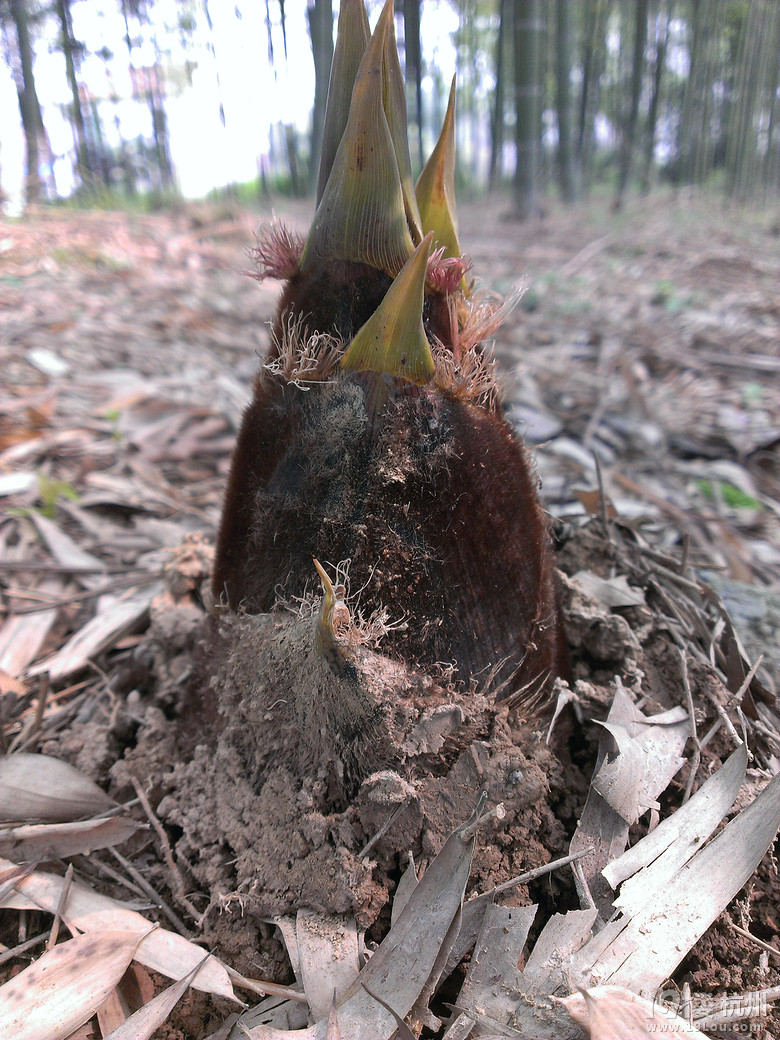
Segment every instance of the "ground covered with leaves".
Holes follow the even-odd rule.
[[[207,590],[222,494],[237,426],[267,339],[278,287],[244,277],[259,216],[229,207],[192,207],[153,216],[48,211],[0,228],[0,309],[3,379],[0,395],[0,671],[5,801],[0,836],[1,978],[18,977],[22,1004],[43,947],[97,968],[96,1017],[58,1036],[105,1037],[163,988],[163,976],[192,980],[201,947],[215,954],[179,1006],[133,1036],[257,1036],[327,1018],[333,991],[340,996],[341,1037],[392,1033],[359,1003],[376,989],[417,1028],[530,1036],[582,1035],[553,996],[596,981],[612,1021],[628,1021],[625,990],[650,994],[665,986],[668,1003],[706,1032],[732,1022],[756,1037],[778,1025],[769,1006],[780,982],[780,884],[773,854],[780,744],[778,619],[780,608],[780,213],[715,210],[701,198],[658,196],[616,215],[595,204],[522,225],[509,220],[506,199],[461,206],[461,240],[485,283],[505,295],[520,283],[526,291],[496,341],[507,413],[534,447],[544,502],[552,518],[576,683],[559,692],[557,717],[526,720],[439,674],[416,679],[393,714],[392,749],[356,792],[306,766],[316,753],[289,721],[305,713],[307,689],[327,697],[327,679],[310,648],[318,591],[269,620],[216,618]],[[359,650],[362,673],[379,702],[395,680],[372,635]],[[447,838],[470,817],[480,790],[503,809],[476,829],[474,860],[463,861],[469,840]],[[29,751],[66,761],[82,775],[47,774]],[[460,935],[443,950],[464,887],[468,898]],[[411,996],[409,951],[431,959]],[[368,947],[373,973],[356,996],[350,988]],[[262,1004],[234,1023],[230,993]],[[279,215],[303,231],[311,210],[286,206]],[[67,964],[60,992],[86,986]],[[284,672],[291,650],[302,671]],[[153,920],[164,926],[137,944]]]

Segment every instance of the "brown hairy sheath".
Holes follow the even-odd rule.
[[[431,384],[421,387],[379,373],[337,374],[334,380],[303,389],[265,371],[257,381],[254,399],[245,413],[231,472],[217,551],[213,590],[233,608],[262,613],[272,608],[281,589],[285,596],[301,595],[312,580],[312,557],[333,562],[351,558],[351,588],[360,590],[361,610],[385,607],[407,627],[387,634],[382,649],[417,667],[453,662],[462,680],[484,678],[497,663],[512,692],[530,683],[533,695],[566,669],[565,647],[557,604],[552,552],[526,454],[503,418]]]

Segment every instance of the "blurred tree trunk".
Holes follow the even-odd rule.
[[[658,119],[658,114],[669,35],[674,6],[674,0],[669,0],[666,11],[666,16],[662,23],[660,8],[659,9],[655,27],[656,31],[652,93],[649,106],[646,134],[644,163],[641,178],[641,193],[647,194],[649,189],[654,156],[656,131]]]
[[[583,75],[579,111],[576,151],[581,180],[581,189],[587,196],[592,178],[592,162],[594,149],[595,121],[598,109],[600,85],[606,62],[606,33],[609,9],[609,0],[587,0],[584,19],[585,31],[584,55],[582,61]]]
[[[411,117],[410,122],[415,122],[417,129],[416,137],[418,154],[417,158],[418,168],[422,168],[424,161],[422,129],[422,66],[420,34],[420,0],[403,0],[405,64],[405,77],[408,109]],[[409,99],[413,99],[413,105],[409,104]]]
[[[514,81],[516,121],[515,126],[516,154],[515,185],[515,205],[519,219],[527,219],[538,214],[540,209],[537,196],[538,190],[538,169],[540,145],[540,106],[542,92],[539,74],[540,66],[541,28],[539,4],[538,0],[513,0]]]
[[[718,52],[722,34],[721,16],[722,6],[721,0],[693,0],[688,21],[689,47],[689,70],[683,99],[677,143],[680,180],[692,184],[702,184],[712,169],[715,144],[710,125],[712,121],[714,84],[718,74]]]
[[[224,128],[226,124],[226,120],[223,99],[222,87],[219,68],[214,43],[214,38],[213,21],[211,15],[209,4],[209,0],[203,0],[203,8],[206,19],[208,30],[208,37],[207,46],[213,63],[218,97],[220,122]]]
[[[315,71],[315,91],[313,109],[308,185],[313,190],[317,182],[330,72],[333,56],[333,12],[331,0],[310,0],[307,9],[307,17]]]
[[[283,124],[283,130],[286,156],[290,177],[291,189],[294,196],[299,196],[305,193],[305,188],[301,183],[299,168],[297,136],[295,128],[293,124]]]
[[[735,104],[732,110],[732,124],[729,129],[729,148],[727,154],[727,189],[732,196],[742,202],[755,198],[763,188],[768,187],[766,176],[774,161],[772,141],[776,133],[778,72],[778,36],[780,29],[776,1],[757,0],[747,11],[740,43]]]
[[[558,129],[558,150],[557,155],[558,175],[561,195],[565,203],[572,203],[577,195],[572,148],[571,104],[570,76],[572,64],[571,60],[570,17],[571,0],[556,0],[556,31],[555,35],[556,55],[556,102]]]
[[[57,0],[56,5],[57,14],[60,22],[63,54],[65,59],[66,73],[71,93],[72,101],[70,116],[75,138],[78,170],[80,180],[85,184],[85,175],[94,174],[89,150],[77,76],[77,54],[80,48],[73,36],[70,0]]]
[[[746,201],[755,186],[758,144],[757,139],[757,116],[760,98],[760,85],[764,51],[763,42],[766,36],[766,4],[761,0],[755,0],[748,7],[744,21],[739,51],[736,86],[736,102],[732,111],[732,121],[729,131],[729,146],[727,156],[727,189],[729,194],[741,201]]]
[[[629,112],[622,132],[617,192],[614,203],[616,210],[621,207],[631,171],[634,152],[645,64],[645,53],[647,38],[649,0],[635,0],[636,8]]]
[[[143,96],[149,109],[152,125],[154,163],[159,177],[159,184],[152,186],[163,192],[173,185],[173,167],[170,155],[167,121],[167,116],[164,103],[165,95],[158,42],[154,29],[154,24],[144,6],[135,0],[121,0],[121,6],[125,27],[125,41],[127,49],[134,97]],[[153,66],[136,66],[133,54],[134,46],[130,28],[130,12],[140,19],[143,18],[152,30],[152,38],[155,60]]]
[[[16,87],[26,146],[26,166],[25,199],[28,204],[39,200],[42,193],[42,184],[39,172],[40,149],[39,141],[43,133],[43,124],[39,100],[37,94],[33,69],[33,54],[29,28],[29,14],[25,0],[10,0],[10,14],[15,28],[19,59],[19,69],[15,70]]]
[[[780,189],[780,134],[777,129],[780,118],[780,13],[775,7],[772,12],[774,21],[773,33],[769,34],[775,41],[774,46],[770,43],[770,59],[767,79],[769,103],[768,107],[769,111],[767,131],[767,146],[764,167],[764,191],[769,197]]]
[[[506,62],[505,57],[511,21],[511,13],[510,0],[499,0],[499,22],[496,40],[495,61],[495,75],[496,83],[491,111],[491,148],[489,168],[489,190],[494,190],[502,175],[502,161],[504,138]]]

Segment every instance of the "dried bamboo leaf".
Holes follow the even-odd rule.
[[[518,963],[537,910],[537,905],[522,907],[507,907],[490,904],[486,909],[466,976],[458,998],[458,1006],[465,1007],[477,1006],[485,1014],[504,1024],[516,1004],[520,978]]]
[[[108,819],[73,822],[69,823],[32,825],[0,830],[0,854],[18,860],[31,860],[46,856],[50,858],[66,858],[121,844],[145,825],[128,818],[114,817]]]
[[[266,1025],[250,1026],[243,1025],[240,1017],[229,1035],[229,1040],[282,1040],[330,1040],[331,1034],[320,1028],[324,1024],[320,1023],[301,1029],[291,1030]]]
[[[645,595],[643,591],[629,586],[627,577],[622,574],[608,580],[600,577],[591,571],[582,571],[576,573],[569,580],[582,594],[611,609],[645,604]]]
[[[12,693],[18,696],[22,696],[26,694],[27,690],[23,683],[22,683],[0,668],[0,694]]]
[[[113,646],[137,625],[146,614],[152,600],[162,589],[161,583],[153,583],[125,598],[120,599],[101,611],[69,639],[61,649],[28,671],[31,676],[47,671],[52,681],[58,681],[82,669],[91,658]]]
[[[41,650],[57,618],[57,610],[53,609],[17,616],[10,614],[0,628],[0,669],[12,676],[17,677],[22,675]],[[63,592],[64,586],[60,581],[46,581],[37,586],[41,592],[54,595]]]
[[[705,1035],[659,1003],[649,1001],[621,987],[613,986],[602,986],[589,989],[560,1000],[573,1020],[584,1027],[592,1040],[639,1040],[643,1037],[656,1037],[660,1034],[673,1040],[709,1040]]]
[[[105,572],[105,565],[103,561],[82,549],[75,541],[52,520],[38,513],[34,513],[30,515],[35,526],[57,562],[65,568],[73,568],[77,571],[81,569],[94,570],[92,574],[80,575],[79,582],[86,587],[94,587],[103,583],[104,579],[100,572]]]
[[[270,995],[254,1007],[242,1013],[234,1022],[232,1027],[226,1035],[226,1040],[242,1040],[253,1029],[261,1026],[281,1030],[297,1030],[307,1027],[309,1020],[308,1008],[305,1003]]]
[[[546,923],[529,956],[522,974],[521,991],[526,994],[553,992],[558,981],[563,977],[559,967],[575,952],[582,948],[589,938],[597,915],[595,910],[589,909],[553,915]]]
[[[599,982],[622,985],[644,994],[653,994],[755,871],[780,827],[780,773],[775,775],[759,795],[671,878],[656,878],[656,890],[648,893],[640,883],[643,871],[637,875],[636,904],[626,905],[622,917],[605,928],[571,960],[570,968],[574,977],[589,977]]]
[[[444,969],[441,954],[461,907],[474,847],[474,836],[466,837],[472,819],[465,826],[455,830],[431,863],[409,899],[402,913],[359,976],[339,1009],[339,1027],[344,1038],[373,1036],[378,1040],[390,1037],[398,1026],[393,1015],[368,994],[364,986],[387,1002],[400,1018],[406,1016],[428,983],[432,973]]]
[[[202,961],[203,949],[182,936],[158,927],[149,934],[150,922],[137,912],[127,909],[119,902],[76,883],[72,883],[62,917],[68,926],[87,933],[121,929],[145,937],[136,951],[134,960],[174,980],[180,979]],[[1,907],[20,909],[42,909],[50,913],[56,912],[61,897],[63,878],[37,870],[18,882],[15,891],[6,895],[0,902]],[[226,968],[215,958],[211,958],[202,968],[193,984],[194,988],[237,1001]],[[15,867],[10,861],[0,858],[0,871]]]
[[[32,822],[59,823],[90,817],[116,807],[117,803],[91,780],[67,763],[49,756],[27,753],[19,753],[0,758],[0,823]]]
[[[408,865],[397,885],[391,910],[391,926],[395,923],[418,883],[418,879],[413,857],[410,852]]]
[[[629,824],[654,803],[684,762],[680,755],[687,738],[689,723],[684,709],[680,708],[647,718],[636,707],[618,679],[615,695],[605,726],[610,735],[602,739],[591,785],[583,812],[570,846],[571,854],[590,850],[580,860],[587,890],[576,873],[578,891],[583,907],[595,903],[606,918],[611,915],[613,894],[600,874],[604,867],[623,853],[627,844]],[[616,742],[620,753],[613,754]]]
[[[272,923],[278,928],[286,948],[291,965],[296,981],[300,982],[301,978],[301,971],[300,954],[297,940],[295,920],[291,917],[272,918]]]
[[[301,979],[314,1021],[327,1017],[334,998],[338,1003],[358,976],[360,969],[357,925],[352,915],[327,915],[306,909],[298,911],[296,922],[296,935],[300,955]]]
[[[660,877],[671,878],[684,863],[701,848],[735,802],[745,775],[748,760],[746,747],[742,744],[732,754],[723,766],[704,783],[688,802],[664,820],[638,843],[606,867],[601,873],[614,889],[623,882],[619,898],[615,900],[615,906],[636,905],[638,896],[635,892],[640,880],[626,880],[642,868],[641,884],[643,892],[659,890],[662,884]]]
[[[0,497],[6,497],[24,493],[32,489],[36,485],[37,477],[34,471],[19,471],[0,475]]]
[[[163,1025],[175,1006],[192,983],[198,972],[210,955],[208,953],[186,976],[171,985],[128,1018],[119,1026],[106,1036],[103,1040],[148,1040],[156,1029]]]
[[[122,1024],[130,1015],[130,1011],[120,992],[121,979],[120,984],[110,993],[107,999],[97,1010],[96,1015],[101,1037],[103,1037]]]
[[[50,950],[0,989],[0,1036],[22,1040],[60,1040],[67,1037],[94,1014],[118,983],[127,968],[142,937],[139,933],[120,930],[81,935]]]
[[[617,757],[610,761],[610,756],[606,754],[597,767],[592,780],[592,788],[629,824],[634,823],[649,808],[658,808],[657,798],[685,762],[681,754],[689,733],[689,721],[685,709],[679,707],[655,716],[637,718],[634,726],[612,723],[609,719],[602,725],[612,736],[618,749]]]

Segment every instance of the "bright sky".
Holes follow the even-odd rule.
[[[288,59],[285,63],[278,0],[268,0],[273,27],[274,67],[269,63],[265,3],[260,0],[210,0],[215,61],[211,53],[202,1],[190,5],[198,24],[184,46],[176,24],[183,5],[175,0],[154,0],[154,26],[158,49],[168,55],[164,63],[179,72],[166,105],[171,150],[181,191],[187,197],[201,197],[216,186],[252,180],[257,176],[259,158],[268,152],[270,127],[279,120],[307,129],[314,90],[314,73],[306,17],[307,0],[286,0]],[[94,97],[125,99],[100,105],[105,144],[116,147],[120,134],[127,140],[152,135],[147,105],[132,101],[124,25],[119,0],[72,0],[73,34],[87,46],[79,77]],[[36,39],[36,82],[54,160],[53,171],[59,194],[67,195],[74,187],[69,156],[73,149],[72,133],[61,108],[70,100],[62,53],[56,49],[57,24],[53,17],[43,24],[43,34]],[[24,145],[16,93],[9,67],[0,64],[0,175],[10,214],[20,209],[24,164]],[[450,34],[457,28],[458,17],[446,0],[425,0],[421,32],[428,61],[434,59],[447,81],[454,70],[455,56]],[[143,44],[132,52],[135,66],[154,64],[155,39],[148,27],[142,27]],[[372,27],[382,5],[380,0],[368,0],[367,7]],[[186,59],[196,64],[189,86],[181,74]],[[114,55],[106,61],[96,53],[106,46]],[[220,98],[226,115],[224,127],[219,117]]]

